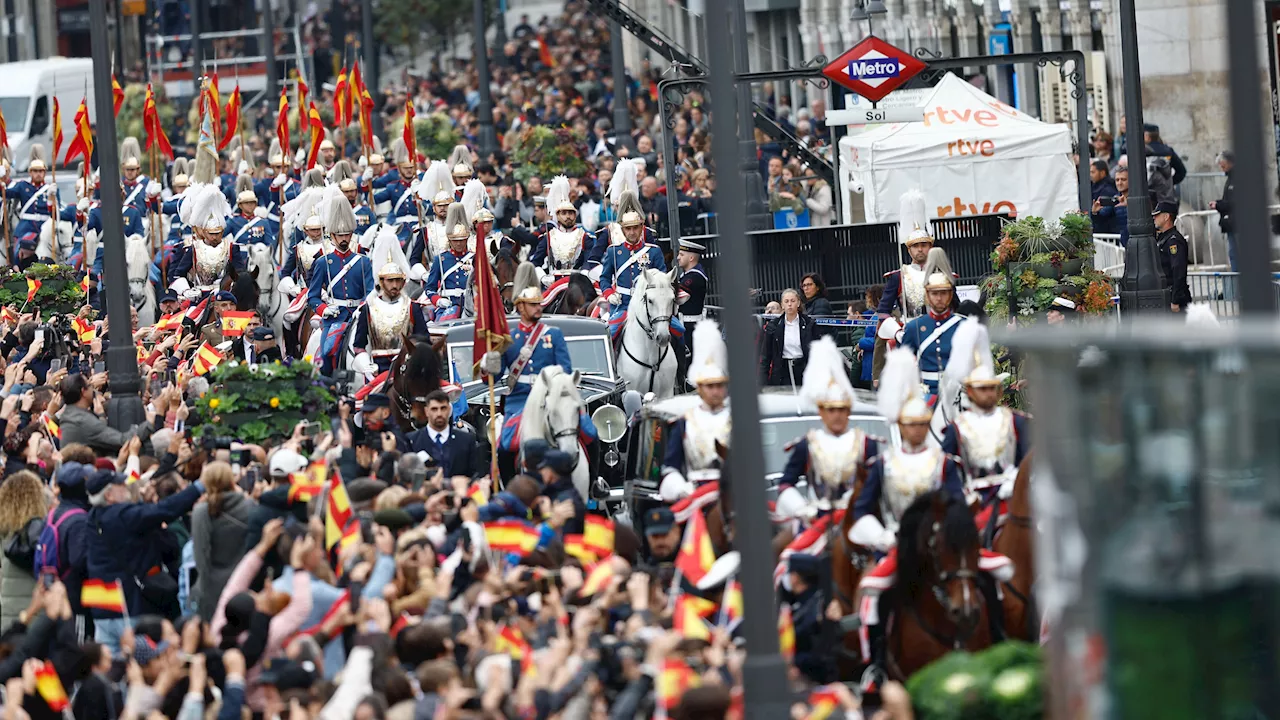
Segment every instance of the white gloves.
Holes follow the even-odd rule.
[[[1010,479],[1001,483],[997,492],[998,498],[1001,500],[1007,500],[1012,496],[1015,485],[1015,479]]]
[[[10,168],[8,162],[0,163],[0,178],[9,178],[10,174]]]
[[[286,276],[280,280],[277,286],[281,292],[290,297],[295,297],[299,291],[296,281],[291,277]]]
[[[76,206],[77,212],[84,213],[88,211],[90,207],[91,203],[90,199],[87,197],[83,197],[78,200]]]
[[[365,168],[362,174],[362,178],[367,182],[373,178],[373,170],[370,168]]]
[[[848,538],[853,544],[871,548],[881,552],[886,552],[896,545],[896,534],[885,528],[879,520],[873,515],[865,515],[856,521],[848,534]]]
[[[201,294],[199,290],[195,288],[191,288],[182,292],[181,295],[184,299],[193,300],[197,299]]]
[[[238,174],[245,175],[250,173],[250,168],[248,162],[245,160],[241,160],[238,165]]]
[[[309,323],[312,329],[318,329],[321,327],[322,321],[320,317],[314,315],[310,318]],[[315,358],[318,360],[320,358]]]
[[[677,469],[666,475],[661,482],[659,492],[664,502],[673,503],[691,495],[695,489],[694,485],[683,476]]]
[[[305,148],[300,147],[295,154],[295,163],[299,165],[306,161],[307,155]]]
[[[494,351],[488,351],[482,358],[480,365],[481,370],[487,374],[492,376],[496,376],[501,372],[502,366],[502,362],[501,355]]]
[[[368,160],[365,155],[361,155],[358,160],[358,168],[364,169],[368,167]]]
[[[611,305],[618,306],[622,304],[622,298],[621,293],[615,292],[609,296],[609,302]]]
[[[162,189],[160,184],[154,180],[147,183],[145,190],[147,198],[157,198],[161,193]]]
[[[775,514],[779,517],[785,519],[792,519],[802,514],[807,507],[808,503],[802,494],[795,487],[788,487],[779,494],[775,506]]]
[[[376,364],[367,353],[362,352],[355,356],[352,361],[352,370],[358,373],[368,376],[377,374],[378,369]]]
[[[255,217],[260,218],[267,218],[269,214],[266,209],[260,206],[256,206],[254,212]]]
[[[448,308],[452,306],[452,301],[446,297],[442,297],[437,300],[435,304],[436,308],[441,309]]]
[[[178,295],[191,288],[189,282],[186,277],[178,277],[172,281],[169,287]]]
[[[554,275],[550,273],[546,273],[541,276],[540,281],[543,288],[548,288],[552,284],[555,279]]]
[[[271,184],[271,187],[277,189],[284,186],[288,179],[288,175],[283,173],[275,177]]]
[[[409,276],[413,281],[422,282],[428,277],[428,271],[422,263],[414,264],[410,269]]]
[[[324,309],[322,316],[325,318],[333,318],[339,315],[339,308],[331,306],[329,306]]]

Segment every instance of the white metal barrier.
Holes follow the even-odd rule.
[[[1114,277],[1123,275],[1125,259],[1125,249],[1120,243],[1121,236],[1117,234],[1095,233],[1093,237],[1095,253],[1093,260],[1095,269]]]

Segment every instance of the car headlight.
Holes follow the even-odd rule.
[[[591,417],[593,423],[597,430],[600,440],[606,443],[615,443],[625,435],[627,427],[626,416],[622,410],[613,404],[604,404],[595,410]]]

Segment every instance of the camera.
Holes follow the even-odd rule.
[[[233,443],[238,441],[234,438],[229,436],[207,436],[202,438],[201,443],[201,447],[206,450],[212,450],[223,449],[230,450]]]

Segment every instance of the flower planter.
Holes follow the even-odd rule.
[[[76,286],[75,282],[60,278],[50,278],[41,280],[41,285],[34,300],[27,304],[26,299],[28,291],[27,279],[21,275],[13,275],[4,280],[0,286],[9,293],[11,300],[5,304],[21,311],[24,305],[28,305],[27,311],[39,307],[45,315],[75,313],[83,303],[83,294],[80,300],[74,301],[66,300],[59,297],[67,288]]]

